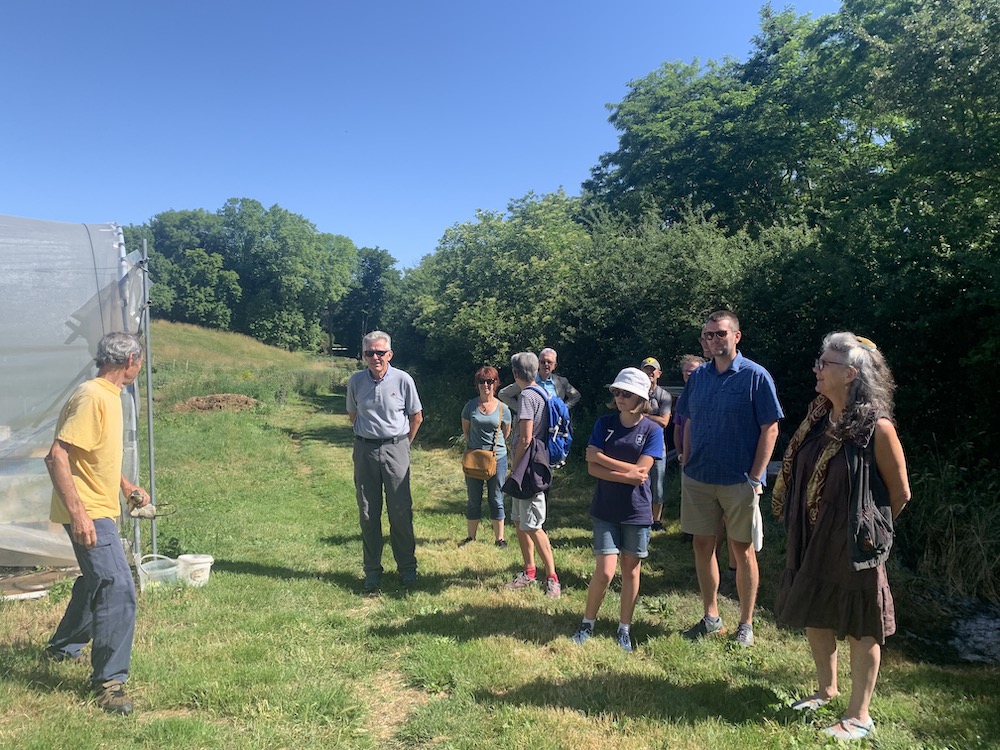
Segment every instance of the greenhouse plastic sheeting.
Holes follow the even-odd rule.
[[[65,530],[48,522],[52,489],[43,460],[53,440],[55,423],[63,404],[77,384],[96,375],[94,359],[99,338],[111,331],[138,332],[142,309],[142,279],[138,253],[126,254],[121,230],[116,224],[72,224],[0,216],[0,566],[63,565],[75,562]],[[131,389],[122,392],[125,420],[126,474],[136,475],[137,464],[135,391]]]

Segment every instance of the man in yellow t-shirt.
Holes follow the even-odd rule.
[[[63,524],[69,534],[81,572],[74,585],[68,608],[48,645],[47,654],[56,661],[79,658],[86,643],[91,642],[92,683],[98,705],[107,712],[129,714],[134,708],[123,689],[129,670],[135,626],[136,598],[133,578],[119,538],[116,520],[121,513],[119,494],[139,493],[141,506],[150,502],[147,493],[122,475],[123,451],[123,414],[120,389],[134,382],[142,366],[142,348],[136,335],[112,332],[100,340],[96,360],[98,376],[80,385],[65,404],[57,422],[54,441],[45,460],[54,488],[50,514],[52,522]]]

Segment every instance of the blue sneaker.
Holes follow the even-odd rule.
[[[402,573],[401,579],[404,587],[410,587],[415,585],[418,579],[418,575],[416,570],[411,570]]]
[[[616,635],[616,643],[627,653],[632,653],[634,649],[631,637],[629,632],[619,629]]]
[[[583,645],[593,634],[593,626],[587,623],[582,623],[571,637],[571,640],[578,645]]]
[[[368,595],[377,593],[379,591],[381,575],[377,573],[366,574],[363,583],[363,590],[364,594]]]

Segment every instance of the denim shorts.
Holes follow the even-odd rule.
[[[650,536],[650,525],[635,525],[607,522],[593,517],[594,535],[594,555],[616,555],[623,552],[640,559],[646,558],[648,554],[648,544]]]

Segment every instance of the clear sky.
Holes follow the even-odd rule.
[[[474,219],[476,209],[503,211],[511,199],[560,189],[575,196],[600,156],[618,143],[605,106],[622,101],[629,81],[645,76],[665,62],[747,57],[759,24],[755,0],[507,0],[498,3],[481,0],[206,0],[126,1],[33,0],[4,3],[0,12],[0,214],[67,222],[141,224],[161,211],[202,208],[215,212],[231,197],[250,198],[303,215],[324,232],[347,235],[359,246],[382,247],[409,268],[434,249],[447,227]],[[795,11],[815,17],[839,10],[839,0],[797,0]]]

